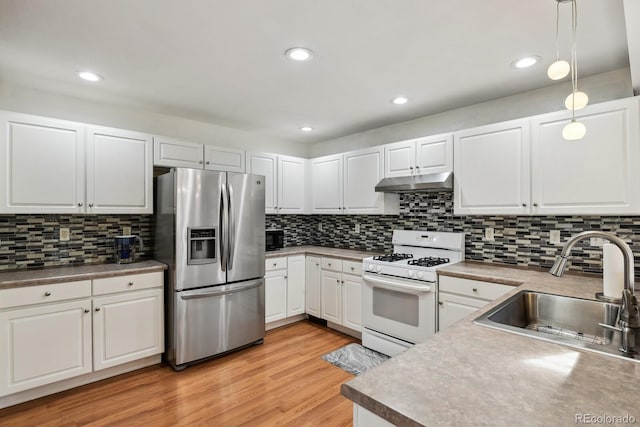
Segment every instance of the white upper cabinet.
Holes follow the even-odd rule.
[[[277,209],[277,213],[295,213],[302,214],[305,210],[305,188],[306,164],[307,160],[301,158],[286,156],[278,156],[277,179],[278,186],[277,191],[278,200]]]
[[[532,213],[544,215],[595,214],[613,215],[640,214],[640,172],[638,166],[640,137],[637,125],[640,117],[638,97],[594,105],[576,113],[576,118],[586,126],[587,132],[583,139],[576,141],[565,141],[562,137],[562,129],[572,117],[569,111],[537,117],[532,120],[532,183]]]
[[[0,158],[3,171],[0,174],[0,212],[7,213],[77,213],[84,212],[85,182],[84,166],[85,144],[85,130],[82,124],[8,112],[0,112],[0,119],[2,127],[0,134]]]
[[[523,214],[529,212],[529,120],[516,120],[455,132],[454,137],[454,213],[459,215],[478,214]]]
[[[204,159],[205,169],[210,170],[215,170],[245,173],[245,151],[231,148],[211,146],[204,144]]]
[[[343,204],[343,155],[339,154],[312,159],[312,207],[313,213],[324,213],[329,214],[342,212]]]
[[[148,134],[117,129],[100,127],[89,127],[87,133],[87,213],[153,213],[152,195],[153,185],[152,137]]]
[[[384,145],[384,174],[385,178],[422,174],[446,172],[450,172],[453,168],[453,134],[446,134],[436,135]]]
[[[171,167],[185,167],[199,169],[216,170],[236,172],[245,172],[245,151],[231,148],[214,146],[200,143],[196,143],[160,136],[154,136],[154,166]]]
[[[266,178],[265,195],[265,213],[270,214],[305,213],[306,159],[265,153],[248,153],[247,155],[247,173],[262,175]]]
[[[203,144],[182,141],[166,137],[154,136],[154,166],[175,167],[202,168],[204,160]]]
[[[151,136],[143,133],[107,128],[88,126],[84,124],[14,113],[0,112],[3,131],[0,137],[0,161],[4,170],[0,174],[0,213],[152,213],[152,153]]]
[[[383,178],[384,164],[384,150],[382,146],[341,154],[312,159],[312,189],[313,213],[379,214],[390,214],[398,212],[399,199],[397,194],[375,192],[375,185]]]

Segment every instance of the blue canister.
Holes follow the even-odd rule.
[[[143,241],[138,235],[129,235],[127,236],[114,236],[114,248],[116,263],[121,264],[131,263],[135,262],[136,241],[138,241],[140,251],[144,250]]]

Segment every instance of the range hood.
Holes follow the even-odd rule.
[[[444,192],[453,190],[453,172],[444,172],[440,173],[408,176],[403,177],[385,178],[378,183],[375,188],[375,192],[389,192],[393,193],[416,192]]]

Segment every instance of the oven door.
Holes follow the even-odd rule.
[[[364,284],[362,296],[363,300],[363,327],[396,338],[413,343],[425,342],[429,338],[435,334],[436,314],[436,282],[425,282],[386,276],[363,273]]]

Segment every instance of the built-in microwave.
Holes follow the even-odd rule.
[[[271,251],[280,249],[284,247],[284,231],[281,229],[273,229],[269,230],[266,230],[266,250]]]

